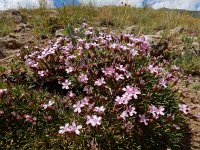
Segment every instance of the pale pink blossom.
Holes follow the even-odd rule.
[[[66,78],[65,82],[61,83],[62,85],[62,89],[69,89],[69,87],[72,83],[68,80]]]
[[[134,50],[135,49],[130,49],[130,52],[133,57],[138,55],[138,51]]]
[[[141,94],[141,92],[137,87],[127,86],[121,90],[125,91],[127,94],[128,94],[134,97],[134,99],[138,99],[138,96],[136,95]]]
[[[129,116],[133,116],[133,114],[137,114],[136,110],[135,112],[135,107],[129,106],[128,107],[126,110],[129,115]]]
[[[122,65],[120,65],[115,68],[121,71],[126,72],[127,70],[125,69],[127,68]]]
[[[156,73],[157,74],[162,71],[162,68],[160,68],[157,66],[154,67],[153,65],[149,65],[148,68],[151,74],[152,73]]]
[[[38,71],[38,75],[42,77],[44,77],[46,75],[46,71]]]
[[[72,67],[68,67],[64,70],[68,73],[70,73],[74,71],[74,68]]]
[[[153,105],[152,105],[150,106],[149,107],[149,111],[153,116],[153,118],[158,119],[159,115],[163,116],[165,113],[164,112],[165,108],[162,106],[158,107],[158,108]]]
[[[70,132],[71,131],[69,127],[69,123],[64,124],[66,125],[60,127],[59,134],[64,134],[66,132]]]
[[[123,97],[117,96],[115,100],[116,104],[120,105],[123,104],[125,105],[129,103],[128,102],[132,99],[132,95],[128,94],[129,93],[125,93],[121,96]]]
[[[163,115],[161,116],[165,115],[164,111],[166,109],[162,106],[159,106],[161,107],[157,108],[157,112],[156,110],[157,115]]]
[[[87,83],[88,79],[87,75],[86,74],[82,74],[78,77],[78,81],[82,83]]]
[[[72,98],[73,97],[76,95],[71,91],[69,91],[68,94],[68,96]]]
[[[44,104],[41,106],[45,109],[50,108],[48,107],[52,107],[52,106],[55,102],[52,100],[51,100],[47,103],[49,104]]]
[[[104,75],[108,76],[106,75],[110,75],[110,76],[114,74],[115,72],[115,68],[111,67],[106,68],[102,69],[102,73],[103,71]]]
[[[100,106],[102,107],[96,107],[94,108],[94,112],[103,113],[105,110],[104,106]]]
[[[84,106],[87,105],[89,105],[89,98],[88,97],[84,97],[81,102]]]
[[[73,105],[74,111],[75,112],[80,113],[81,112],[81,108],[85,106],[86,105],[82,104],[79,100],[77,103]]]
[[[150,120],[146,118],[145,115],[139,115],[140,120],[139,121],[140,123],[144,123],[144,125],[148,125],[148,120]]]
[[[163,78],[162,77],[159,81],[159,85],[160,85],[165,88],[167,87],[166,83],[167,85],[167,80]]]
[[[187,105],[183,104],[179,104],[179,110],[185,114],[188,114],[188,111],[190,111],[190,109]]]
[[[127,111],[123,111],[120,115],[121,118],[125,120],[127,116],[128,117],[129,117],[128,114],[128,112]]]
[[[80,125],[77,126],[75,122],[74,121],[70,127],[68,122],[67,124],[66,122],[65,126],[61,126],[59,132],[59,134],[64,134],[65,132],[72,133],[74,132],[75,133],[78,135],[80,134],[80,131],[78,130],[82,129],[82,126]]]
[[[109,48],[114,49],[116,49],[118,46],[118,44],[114,43],[112,44],[111,44]]]
[[[70,127],[70,132],[75,132],[78,136],[80,133],[80,131],[78,130],[82,129],[82,125],[78,125],[78,127],[74,121]]]
[[[95,115],[89,116],[88,114],[87,119],[86,125],[87,123],[87,125],[90,124],[93,126],[100,125],[101,123],[102,117],[98,117]]]
[[[101,79],[97,79],[94,84],[94,85],[99,86],[103,85],[104,83],[105,85],[105,81],[104,78],[99,78]]]
[[[154,118],[157,118],[157,114],[156,113],[157,109],[154,105],[150,105],[152,106],[149,106],[149,112],[152,114]]]
[[[125,71],[124,74],[126,78],[130,78],[131,77],[131,73],[129,71]]]
[[[118,82],[118,80],[122,80],[125,79],[123,75],[121,74],[115,73],[115,78]]]
[[[178,68],[175,64],[172,68],[173,71],[178,71],[179,70],[179,66]]]

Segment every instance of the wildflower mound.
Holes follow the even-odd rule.
[[[26,127],[34,131],[33,125],[40,131],[41,136],[48,135],[49,142],[48,148],[55,148],[56,143],[61,146],[56,148],[75,149],[175,149],[180,149],[182,139],[184,135],[184,124],[182,115],[188,113],[189,109],[186,104],[179,104],[177,92],[173,87],[178,81],[179,75],[177,66],[172,66],[160,56],[156,57],[152,56],[149,50],[148,43],[145,38],[134,37],[132,34],[125,34],[117,35],[114,33],[105,33],[94,29],[86,24],[84,24],[79,28],[74,28],[68,27],[68,36],[59,38],[54,42],[50,41],[46,48],[35,47],[31,50],[27,47],[18,55],[26,63],[30,70],[28,73],[30,77],[40,85],[49,85],[63,91],[65,95],[60,95],[58,99],[54,96],[45,98],[45,95],[39,98],[35,97],[34,107],[24,108],[29,111],[29,115],[23,115],[24,121],[32,124]],[[9,90],[4,89],[1,95],[2,100],[7,98]],[[40,143],[46,143],[48,140],[41,139]],[[25,95],[22,99],[26,99]],[[9,107],[3,109],[8,109]]]

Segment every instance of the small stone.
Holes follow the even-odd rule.
[[[197,42],[193,42],[192,45],[194,54],[197,54],[195,55],[200,56],[200,44]]]
[[[66,30],[62,29],[58,29],[60,30],[56,30],[55,37],[64,37],[64,31]]]
[[[1,42],[2,42],[3,46],[4,46],[9,49],[14,49],[21,48],[23,45],[23,43],[17,39],[9,37],[4,37],[6,38],[3,38]]]
[[[17,38],[17,35],[13,33],[11,33],[10,32],[9,37],[13,38]]]
[[[108,30],[110,28],[104,27],[98,27],[97,29],[100,31],[104,31],[104,32]]]
[[[17,33],[21,32],[22,30],[22,28],[20,27],[16,27],[18,28],[14,29],[14,32]]]

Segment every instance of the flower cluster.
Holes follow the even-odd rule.
[[[157,141],[165,139],[166,147],[171,147],[173,141],[180,140],[178,131],[171,130],[175,128],[177,129],[181,128],[181,124],[179,120],[180,116],[180,112],[187,114],[189,110],[187,106],[179,104],[179,110],[177,110],[178,104],[176,96],[171,88],[178,82],[178,68],[174,66],[171,67],[165,60],[161,61],[156,57],[151,55],[149,51],[149,45],[147,41],[144,37],[136,37],[131,34],[124,34],[118,35],[112,32],[108,33],[95,30],[84,23],[81,28],[76,28],[71,31],[69,36],[59,38],[54,42],[50,41],[46,48],[41,48],[35,47],[32,52],[22,51],[20,55],[36,76],[36,79],[44,83],[47,83],[52,80],[57,82],[61,89],[67,91],[70,102],[69,108],[73,112],[67,122],[72,122],[72,126],[68,123],[60,127],[59,134],[85,134],[86,139],[81,139],[85,142],[93,137],[98,142],[104,140],[107,144],[116,145],[120,143],[128,143],[123,141],[129,139],[131,142],[133,136],[139,139],[134,141],[135,146],[142,145],[142,141],[147,141],[146,136],[154,142],[149,141],[152,149],[156,146]],[[170,136],[176,140],[162,138],[169,135],[164,131],[169,131],[178,136]],[[54,104],[53,100],[48,102],[50,103],[41,105],[45,110]],[[119,141],[106,139],[108,136],[117,138],[116,135],[120,136]]]

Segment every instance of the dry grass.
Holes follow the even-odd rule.
[[[32,10],[24,9],[20,9],[21,14],[34,26],[35,34],[40,35],[51,35],[53,28],[57,28],[55,26],[64,27],[69,23],[75,26],[79,24],[83,21],[87,21],[89,23],[93,26],[108,26],[113,29],[120,31],[127,27],[132,25],[136,25],[135,34],[152,34],[156,32],[162,28],[166,34],[170,29],[178,26],[182,26],[186,28],[190,28],[198,32],[200,31],[200,27],[199,25],[200,21],[198,18],[194,18],[190,16],[185,12],[181,13],[176,11],[156,10],[149,8],[136,8],[128,6],[123,6],[115,7],[117,6],[102,7],[98,7],[98,8],[90,6],[67,6],[62,8],[55,10],[53,14],[51,13],[54,11],[50,11],[43,7],[36,9]],[[6,20],[0,19],[0,33],[4,33],[6,34],[13,30],[13,23]]]
[[[57,13],[57,18],[57,22],[53,22],[64,27],[65,25],[69,23],[76,26],[78,24],[83,21],[87,21],[93,26],[109,26],[116,30],[122,30],[127,27],[133,25],[137,25],[136,29],[135,34],[141,33],[148,34],[152,34],[161,29],[168,33],[169,29],[179,26],[182,26],[186,28],[190,28],[198,32],[200,31],[199,25],[200,21],[198,18],[194,18],[188,15],[186,12],[182,13],[174,11],[158,10],[154,10],[150,8],[135,8],[127,6],[115,7],[116,6],[104,7],[96,8],[91,6],[73,7],[68,6],[60,9],[56,9]],[[50,23],[52,16],[46,12],[44,8],[33,10],[21,10],[25,17],[27,13],[32,14],[28,21],[32,23],[36,30],[36,34],[42,31],[48,32],[48,28],[51,28],[52,23]]]

